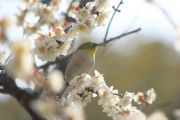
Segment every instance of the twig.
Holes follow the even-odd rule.
[[[112,15],[110,20],[108,24],[108,26],[106,30],[105,36],[103,41],[106,41],[110,28],[110,27],[112,23],[112,21],[115,15],[121,4],[123,4],[123,0],[121,0],[116,8],[112,8],[114,9],[113,15]]]
[[[176,23],[174,21],[170,16],[169,14],[160,4],[156,3],[155,4],[161,11],[165,16],[172,26],[176,29],[177,27]]]
[[[114,7],[116,6],[111,7],[115,10],[114,11],[120,12],[122,11],[116,8]]]
[[[120,35],[109,39],[105,41],[102,43],[100,44],[104,44],[104,45],[112,41],[117,40],[121,38],[129,35],[135,33],[139,32],[141,29],[142,28],[137,28],[139,29],[136,29],[126,33]]]

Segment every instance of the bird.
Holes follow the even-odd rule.
[[[139,28],[132,31],[122,34],[121,35],[110,39],[106,41],[106,40],[100,43],[90,42],[86,42],[80,45],[76,51],[71,57],[71,58],[67,65],[65,72],[65,81],[69,81],[73,79],[74,77],[83,73],[91,74],[90,73],[92,72],[94,64],[95,64],[95,59],[97,51],[97,49],[101,46],[105,46],[109,43],[111,42],[119,39],[130,34],[135,33],[141,30],[141,28]]]
[[[85,73],[90,74],[92,71],[95,63],[95,59],[98,47],[103,46],[101,45],[105,45],[102,43],[98,44],[94,42],[86,42],[82,44],[81,44],[71,58],[69,62],[65,71],[65,80],[68,81],[72,80],[74,77],[83,73]]]
[[[116,37],[110,39],[106,41],[104,41],[100,43],[90,42],[86,42],[80,45],[76,51],[65,59],[65,60],[69,62],[62,62],[68,64],[63,67],[65,68],[64,79],[66,83],[63,90],[58,94],[59,98],[61,98],[68,87],[69,86],[69,82],[76,76],[81,75],[83,73],[90,74],[92,71],[95,64],[95,59],[97,51],[97,49],[101,46],[105,46],[109,43],[111,42],[119,39],[130,34],[137,32],[141,30],[141,28],[138,28],[138,29],[128,32]],[[67,59],[69,60],[66,60]]]

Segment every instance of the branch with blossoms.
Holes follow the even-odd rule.
[[[23,28],[24,34],[23,39],[12,43],[8,38],[5,32],[9,25],[8,19],[2,19],[0,22],[0,42],[7,45],[12,55],[4,63],[5,52],[0,50],[0,92],[4,94],[8,94],[16,98],[18,101],[30,115],[33,120],[55,120],[59,119],[66,120],[84,120],[85,118],[84,107],[90,102],[92,98],[98,97],[98,104],[102,106],[103,111],[110,117],[115,120],[123,120],[125,119],[130,120],[135,117],[139,120],[145,120],[146,118],[145,114],[138,109],[134,104],[135,103],[139,104],[139,106],[152,104],[156,97],[154,89],[151,89],[146,92],[133,93],[129,92],[121,93],[106,84],[104,80],[103,75],[96,71],[91,75],[88,73],[83,73],[74,77],[70,82],[64,81],[64,76],[63,74],[69,61],[74,54],[71,50],[74,48],[73,43],[79,38],[83,37],[87,38],[93,29],[105,25],[107,19],[112,9],[114,12],[109,23],[105,37],[105,38],[101,44],[106,44],[110,42],[140,31],[140,28],[134,30],[109,39],[107,37],[110,26],[115,13],[119,11],[119,7],[122,3],[122,0],[117,7],[111,7],[110,0],[94,0],[90,2],[86,0],[76,1],[72,1],[66,13],[62,17],[59,13],[59,9],[61,6],[60,0],[52,0],[47,5],[37,0],[23,0],[22,3],[25,7],[19,8],[19,12],[16,16],[17,20],[17,25]],[[20,88],[16,83],[17,79],[23,80],[27,85],[33,84],[35,88]],[[32,12],[37,21],[33,22],[27,18]],[[39,60],[46,62],[43,66],[39,66],[35,56]],[[43,32],[44,28],[48,28],[47,32]],[[34,46],[31,46],[30,42],[34,42]],[[67,87],[68,85],[68,89],[64,89]]]

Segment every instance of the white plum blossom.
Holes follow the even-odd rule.
[[[57,42],[54,40],[53,40],[49,37],[43,36],[42,39],[38,40],[35,40],[35,44],[34,53],[37,54],[38,58],[42,60],[42,61],[49,60],[47,61],[51,61],[55,60],[56,56],[56,52],[57,52],[56,46],[58,46]]]
[[[64,118],[67,120],[85,120],[85,115],[83,105],[80,103],[75,103],[77,102],[70,104],[69,105],[65,107],[64,112]]]
[[[17,24],[22,26],[27,34],[32,34],[36,32],[41,29],[42,26],[48,26],[49,28],[55,25],[56,23],[57,25],[59,20],[58,9],[60,4],[54,4],[54,3],[58,3],[56,2],[58,1],[54,2],[56,0],[52,0],[49,5],[45,4],[44,4],[38,0],[32,0],[34,1],[29,0],[31,1],[24,1],[23,4],[24,2],[23,6],[20,6],[20,11],[18,15],[17,14],[17,19],[18,23]],[[29,14],[32,14],[35,18],[39,18],[35,21],[37,22],[29,22],[31,18],[32,17],[28,17]],[[57,2],[59,3],[61,1]]]
[[[75,5],[75,17],[76,22],[72,24],[71,23],[59,25],[52,25],[57,23],[58,18],[55,17],[55,13],[54,12],[57,8],[52,6],[44,5],[41,3],[37,2],[37,6],[34,2],[30,4],[28,1],[26,4],[31,6],[25,9],[31,10],[36,16],[40,16],[38,21],[36,25],[27,23],[28,22],[24,22],[24,28],[26,32],[30,31],[34,32],[40,29],[40,28],[44,23],[48,23],[48,27],[55,26],[47,33],[49,34],[43,33],[38,33],[37,36],[39,36],[33,39],[35,39],[35,43],[34,52],[37,57],[43,61],[53,61],[58,57],[61,55],[65,56],[68,55],[69,50],[71,46],[73,40],[80,36],[87,37],[88,37],[92,30],[96,27],[103,25],[107,18],[108,18],[108,14],[109,12],[105,9],[109,9],[109,5],[108,0],[99,0],[95,2],[88,2],[83,8],[79,8],[79,4]],[[24,19],[23,17],[27,16],[27,13],[22,11],[22,16],[18,19]],[[63,27],[68,27],[66,26],[71,26],[65,33],[65,31]]]
[[[35,40],[34,44],[35,44],[34,50],[34,54],[38,56],[38,58],[42,60],[43,61],[51,61],[56,60],[54,59],[60,55],[67,55],[67,52],[70,47],[70,46],[72,42],[71,40],[66,40],[64,36],[65,32],[64,32],[63,28],[59,27],[57,27],[53,29],[47,34],[40,33],[35,36]]]
[[[5,51],[0,49],[0,65],[3,65],[5,57],[5,53],[6,55]]]
[[[144,93],[140,92],[139,91],[136,95],[135,94],[133,99],[135,103],[136,102],[138,104],[142,104],[144,101]]]
[[[113,119],[114,120],[146,120],[146,115],[136,108],[135,107],[131,107],[131,108],[128,112],[120,113],[114,116]]]
[[[145,120],[168,120],[168,119],[164,113],[162,111],[158,110],[149,115],[147,119]]]
[[[138,98],[140,95],[144,95],[142,96],[145,97],[144,94],[140,94],[140,92],[136,95],[133,93],[129,92],[125,92],[125,94],[119,94],[118,91],[119,90],[113,89],[113,86],[108,87],[104,80],[104,78],[102,74],[101,75],[98,71],[94,71],[95,75],[94,76],[90,76],[89,74],[84,73],[78,76],[75,76],[74,79],[69,82],[70,87],[73,87],[73,90],[69,91],[67,97],[67,101],[73,101],[83,103],[81,104],[86,105],[91,101],[92,97],[98,97],[98,105],[101,105],[103,109],[103,113],[104,111],[107,115],[108,116],[113,118],[113,120],[145,120],[146,118],[144,114],[133,105],[133,99],[135,103],[138,95]],[[154,89],[151,89],[146,92],[146,102],[150,104],[155,100],[156,96]],[[143,105],[144,102],[140,103],[138,103]],[[95,94],[97,95],[92,95]]]
[[[50,73],[49,72],[48,78],[48,82],[50,87],[52,91],[56,93],[60,93],[63,88],[64,88],[64,83],[65,85],[63,76],[62,72],[58,71],[59,70],[55,70],[53,71]]]
[[[180,120],[180,109],[176,109],[173,111],[174,117],[175,115],[176,120]]]
[[[152,88],[146,92],[146,96],[145,100],[148,104],[152,104],[155,100],[156,98],[156,94],[153,88]]]
[[[124,111],[129,111],[127,110],[131,109],[133,97],[134,97],[134,94],[129,92],[126,92],[120,100],[118,104],[119,104]]]
[[[98,12],[99,11],[101,12],[107,9],[110,3],[109,0],[98,0],[96,8]]]
[[[29,43],[25,41],[18,41],[14,43],[13,43],[11,47],[11,48],[13,55],[12,59],[11,59],[6,67],[7,69],[7,73],[8,71],[9,75],[15,78],[18,77],[16,78],[25,79],[27,77],[32,75],[33,73],[34,66],[34,62],[31,50],[31,47]]]

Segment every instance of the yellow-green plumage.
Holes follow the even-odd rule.
[[[96,52],[98,45],[96,43],[88,42],[83,44],[77,49],[77,50],[72,57],[69,63],[68,64],[68,65],[65,72],[65,80],[68,81],[72,80],[74,77],[83,73],[89,73],[87,74],[91,73],[92,70],[95,63],[95,58]]]

